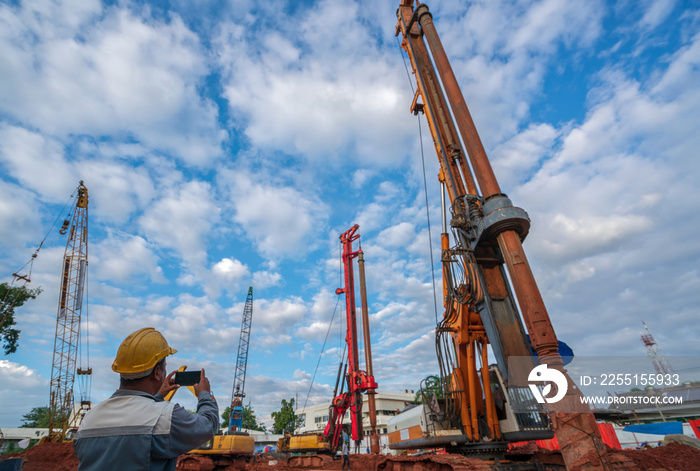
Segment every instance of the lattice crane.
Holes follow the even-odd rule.
[[[63,259],[59,296],[50,390],[49,427],[49,436],[52,441],[60,440],[65,437],[74,403],[73,391],[76,372],[76,362],[83,305],[83,298],[88,262],[88,191],[81,180],[77,191],[78,196],[71,220],[66,219],[61,230],[62,235],[68,231],[68,239]],[[78,368],[77,375],[92,375],[92,370],[89,366],[85,369]],[[90,401],[86,398],[81,398],[81,409],[90,409]]]
[[[651,333],[645,322],[643,321],[644,329],[645,327],[646,334],[642,333],[640,334],[642,343],[645,347],[646,353],[651,360],[657,373],[662,374],[668,374],[675,373],[675,371],[668,360],[664,355]]]
[[[245,382],[251,329],[252,325],[253,305],[253,288],[249,286],[249,289],[243,313],[238,352],[233,384],[231,409],[229,417],[229,433],[240,430],[242,426],[243,416],[243,409],[242,400],[245,396]]]

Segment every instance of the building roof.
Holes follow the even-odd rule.
[[[48,428],[15,428],[1,427],[0,431],[5,440],[19,440],[27,438],[36,439],[41,438],[48,435]]]

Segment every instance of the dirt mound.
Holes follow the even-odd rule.
[[[22,471],[77,471],[78,467],[78,460],[74,453],[72,443],[44,443],[46,444],[37,445],[25,451],[12,455],[11,458],[23,458]]]
[[[614,450],[615,454],[621,455],[632,461],[642,471],[690,471],[700,469],[700,450],[678,443],[671,443],[666,446],[640,450]],[[485,462],[454,455],[439,455],[411,457],[388,457],[384,455],[352,455],[350,459],[352,469],[367,470],[386,470],[401,469],[401,463],[408,460],[416,464],[425,463],[425,469],[435,469],[441,466],[429,463],[450,463],[454,469],[469,471],[484,471],[490,468]],[[78,461],[73,451],[72,443],[46,443],[9,457],[13,458],[24,457],[23,471],[77,471]],[[231,469],[251,471],[289,471],[301,469],[287,467],[284,459],[269,459],[261,458],[242,465],[232,466]],[[549,450],[530,448],[517,451],[532,452],[532,459],[536,459],[544,463],[559,460],[561,455]],[[330,470],[341,470],[342,460],[335,460],[328,463],[324,468]]]
[[[529,442],[507,450],[505,457],[506,459],[510,459],[517,462],[528,461],[528,462],[537,461],[546,465],[551,465],[564,466],[564,461],[561,452],[558,450],[551,450],[539,447],[535,442]]]
[[[694,448],[689,446],[677,443],[672,443],[665,446],[639,450],[617,450],[616,453],[624,455],[633,461],[641,470],[668,471],[691,471],[700,469],[700,450]]]
[[[406,463],[409,462],[418,469],[432,470],[445,469],[453,469],[459,471],[490,471],[491,467],[486,462],[457,455],[440,454],[427,456],[392,456],[364,454],[350,455],[350,468],[354,470],[371,471],[392,471],[404,469]],[[248,463],[245,469],[249,471],[314,471],[310,468],[287,467],[285,459],[275,459],[271,460],[259,458]],[[342,459],[324,462],[322,470],[340,470],[342,466]]]

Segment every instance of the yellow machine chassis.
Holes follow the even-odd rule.
[[[290,438],[289,449],[290,452],[330,452],[330,442],[325,441],[325,437],[317,435],[302,435],[298,436],[293,436]]]
[[[203,449],[196,449],[189,452],[189,453],[205,455],[251,455],[254,453],[255,443],[253,437],[246,435],[215,435],[211,442],[211,448]]]

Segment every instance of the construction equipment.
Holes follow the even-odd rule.
[[[352,243],[361,237],[357,232],[360,226],[356,224],[340,236],[341,243],[343,247],[343,257],[345,287],[336,289],[336,295],[345,294],[346,306],[346,322],[347,370],[343,381],[336,382],[334,399],[329,412],[329,420],[324,431],[326,437],[331,437],[331,448],[336,451],[341,444],[342,423],[345,413],[349,408],[351,421],[350,434],[357,447],[363,439],[362,394],[367,393],[371,428],[371,450],[374,454],[379,452],[378,438],[376,432],[376,410],[374,397],[378,386],[374,379],[372,366],[371,349],[364,269],[364,257],[361,246],[357,251],[353,251]],[[360,370],[353,266],[352,258],[358,258],[361,292],[363,335],[364,339],[366,371]],[[341,393],[338,395],[338,383],[341,383]],[[343,385],[347,385],[347,391],[342,393]],[[340,380],[340,369],[338,379]]]
[[[88,261],[88,191],[81,180],[77,190],[77,200],[72,216],[72,220],[66,219],[60,232],[69,234],[64,255],[59,297],[50,391],[49,424],[49,440],[54,441],[63,440],[69,427],[77,427],[80,421],[91,405],[89,397],[81,397],[79,413],[74,413],[74,403],[73,392],[75,375],[91,377],[92,371],[90,367],[76,369],[76,356],[80,334],[81,317],[83,305],[83,297]],[[71,416],[75,417],[75,423],[69,423]]]
[[[417,90],[410,109],[413,114],[423,113],[427,119],[440,165],[439,179],[442,188],[443,204],[442,258],[444,314],[436,329],[436,342],[441,376],[442,400],[429,393],[425,404],[394,418],[389,424],[389,442],[392,449],[444,446],[448,451],[492,455],[504,451],[510,440],[532,440],[552,436],[548,415],[539,406],[526,386],[528,369],[508,369],[507,360],[514,358],[531,358],[530,343],[542,363],[565,374],[552,324],[522,246],[531,224],[527,213],[513,204],[499,186],[434,25],[428,7],[412,0],[402,0],[397,12],[396,34],[403,37],[401,45],[408,55],[417,83]],[[587,410],[582,412],[550,414],[567,466],[572,469],[609,469],[605,449],[592,414]],[[580,409],[580,390],[569,386],[560,411]],[[447,203],[451,214],[452,242],[447,231]],[[496,357],[496,366],[489,366],[488,344]],[[518,306],[530,337],[528,343],[518,310]]]
[[[240,334],[237,360],[232,391],[232,401],[229,419],[228,434],[238,431],[242,428],[243,416],[243,409],[242,400],[245,396],[245,383],[249,345],[250,335],[252,323],[253,305],[253,288],[249,287],[248,293],[244,309],[241,330]]]
[[[640,333],[640,337],[645,349],[647,355],[651,360],[657,374],[670,374],[675,373],[675,371],[668,360],[663,353],[651,333],[645,321],[643,323],[646,333]]]
[[[321,433],[315,432],[305,432],[307,433],[285,434],[282,438],[278,439],[277,446],[277,451],[281,453],[295,453],[318,454],[326,454],[331,455],[334,451],[331,447],[331,443],[326,436]],[[295,461],[288,461],[288,465],[300,465]]]
[[[360,227],[356,224],[340,236],[341,243],[343,247],[344,282],[345,286],[336,290],[337,295],[345,294],[346,308],[346,340],[347,356],[340,363],[333,399],[329,412],[329,419],[323,433],[288,434],[278,441],[278,452],[324,454],[333,454],[339,450],[343,440],[351,436],[357,447],[364,437],[362,410],[363,412],[363,393],[367,394],[370,426],[370,452],[379,454],[379,441],[376,429],[376,414],[375,397],[377,386],[373,374],[364,264],[364,255],[361,248],[354,252],[352,244],[361,237],[357,232]],[[354,257],[358,259],[359,276],[361,291],[362,321],[366,371],[360,369],[353,262]],[[320,466],[325,462],[323,457],[313,458],[293,456],[289,458],[287,464],[291,466]],[[350,410],[350,431],[343,423],[345,413]]]
[[[225,434],[217,434],[209,441],[197,449],[191,451],[180,458],[177,469],[181,471],[207,469],[213,470],[224,469],[250,459],[254,452],[255,445],[254,438],[242,430],[244,409],[241,401],[245,396],[245,383],[253,310],[253,288],[249,287],[243,314],[236,366],[234,378],[228,428]],[[194,387],[188,386],[189,390],[194,394]],[[187,367],[181,367],[179,371],[184,371]],[[171,394],[166,400],[171,399]]]

